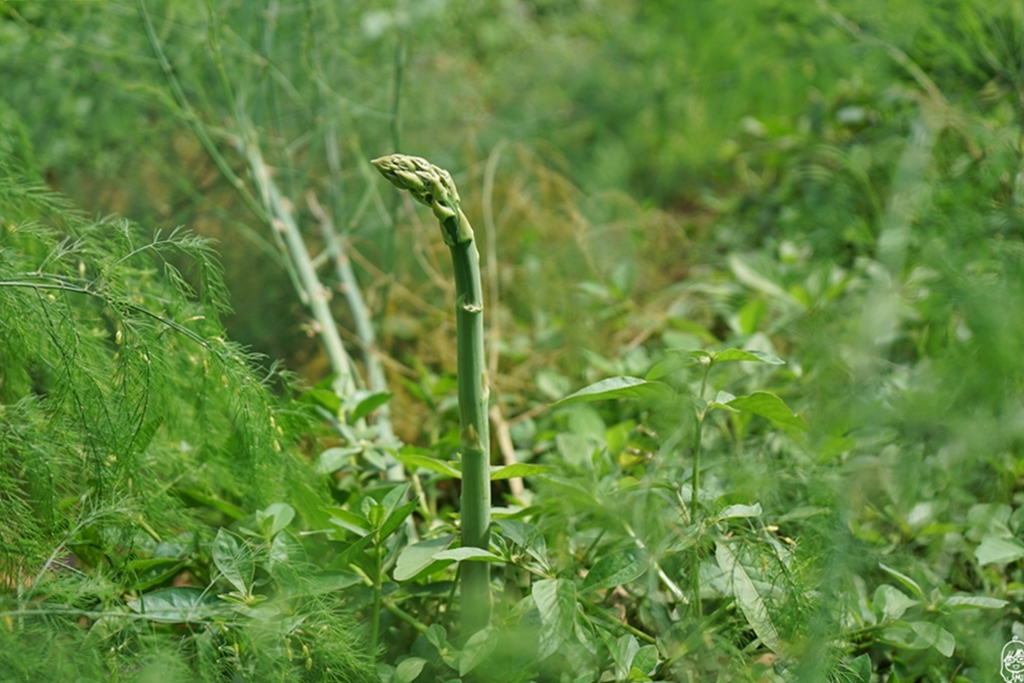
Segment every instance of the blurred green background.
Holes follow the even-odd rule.
[[[482,244],[486,274],[501,292],[489,322],[499,356],[494,385],[513,425],[518,450],[543,449],[544,429],[565,428],[565,418],[536,418],[546,403],[610,373],[642,376],[670,349],[733,346],[778,353],[789,365],[771,376],[739,374],[733,382],[765,382],[811,423],[811,435],[799,445],[762,433],[710,477],[718,493],[789,515],[835,601],[852,600],[886,576],[877,563],[895,566],[943,595],[975,591],[1010,601],[1004,610],[959,616],[957,673],[945,658],[880,654],[866,644],[892,680],[991,680],[997,672],[999,647],[1024,626],[1020,613],[1024,458],[1024,2],[996,0],[715,0],[433,0],[384,2],[320,0],[0,0],[0,155],[22,158],[89,215],[121,214],[155,230],[182,225],[217,240],[234,311],[225,321],[231,337],[316,384],[331,372],[312,323],[283,266],[270,226],[244,201],[226,170],[252,186],[239,141],[255,140],[316,256],[326,248],[308,197],[314,196],[344,236],[385,357],[396,433],[409,444],[437,438],[455,364],[446,250],[429,216],[383,184],[366,162],[394,150],[425,157],[453,173]],[[345,341],[355,348],[352,320],[328,264],[320,264]],[[708,436],[713,465],[730,455],[729,426]],[[977,552],[987,539],[1003,539],[1019,550],[996,559]],[[842,564],[853,575],[829,585],[829,568]],[[172,80],[154,56],[154,42],[165,50]],[[826,524],[812,522],[819,508],[837,512]]]

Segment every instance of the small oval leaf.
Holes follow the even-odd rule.
[[[394,395],[390,392],[380,392],[369,396],[361,401],[359,403],[353,411],[349,419],[353,423],[366,416],[374,410],[388,402]]]
[[[810,427],[804,419],[796,414],[787,406],[783,400],[774,394],[764,391],[758,391],[749,395],[736,398],[727,403],[731,407],[748,411],[768,419],[776,425],[786,430],[808,431]]]
[[[672,389],[664,383],[625,376],[619,376],[605,379],[582,389],[552,404],[553,407],[575,403],[614,399],[630,399],[634,398],[661,399],[670,397],[675,394]]]
[[[212,558],[218,570],[239,593],[248,594],[255,570],[255,564],[252,556],[247,546],[239,541],[233,534],[221,528],[214,541],[212,552]]]
[[[718,515],[718,519],[742,518],[757,517],[762,514],[762,508],[758,502],[753,505],[748,505],[738,504],[730,505],[723,509]]]
[[[1006,600],[984,596],[958,595],[954,595],[944,601],[943,606],[952,609],[999,609],[1004,607],[1010,603]]]
[[[498,562],[504,562],[503,558],[488,551],[480,548],[466,547],[459,548],[441,551],[434,554],[433,559],[438,560],[473,561]]]
[[[137,599],[129,600],[126,604],[131,611],[153,621],[171,623],[197,622],[210,617],[216,613],[218,606],[223,606],[224,602],[206,590],[192,587],[174,587],[148,593]]]
[[[624,553],[610,553],[599,559],[590,569],[581,586],[581,591],[591,591],[609,589],[636,580],[646,571],[647,565],[633,551]]]
[[[411,579],[435,562],[435,554],[448,548],[457,536],[453,534],[448,534],[437,538],[428,540],[406,547],[398,557],[393,574],[395,580],[401,582]]]
[[[555,469],[550,466],[531,463],[514,463],[516,464],[493,468],[490,474],[490,478],[492,481],[512,478],[517,477],[524,477],[547,473]]]
[[[946,657],[951,657],[955,648],[955,639],[952,634],[936,624],[930,622],[917,621],[909,623],[910,628],[927,643]]]
[[[1024,558],[1024,545],[1016,539],[1011,538],[985,537],[975,551],[975,556],[980,566],[996,563],[1004,564]]]
[[[455,467],[455,463],[449,461],[445,461],[423,455],[422,454],[399,454],[398,459],[405,465],[410,468],[422,468],[442,474],[452,478],[461,479],[461,472]]]
[[[725,542],[717,542],[715,556],[718,564],[727,582],[730,591],[748,622],[763,644],[777,654],[782,654],[782,641],[768,611],[766,604],[749,573]]]
[[[776,365],[782,365],[786,362],[772,354],[760,351],[735,349],[726,349],[724,350],[712,353],[712,364],[724,362],[735,362],[739,361],[758,362]]]
[[[419,657],[409,657],[398,664],[391,679],[391,683],[411,683],[419,676],[427,661],[426,659]]]

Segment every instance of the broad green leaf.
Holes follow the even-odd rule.
[[[742,283],[775,299],[800,309],[804,309],[805,305],[782,287],[756,271],[739,256],[735,254],[731,254],[728,259],[729,265],[736,279]]]
[[[311,596],[340,591],[358,584],[362,584],[363,578],[357,574],[346,571],[323,571],[303,579],[300,587],[301,591],[293,594]]]
[[[411,579],[435,562],[434,555],[438,552],[447,549],[456,538],[456,534],[448,534],[437,538],[424,541],[408,546],[399,554],[393,574],[395,580],[401,582]]]
[[[257,511],[256,516],[257,524],[262,532],[268,537],[273,537],[290,524],[295,515],[295,511],[291,506],[286,503],[276,503],[269,506],[264,511]]]
[[[918,600],[924,600],[924,592],[918,583],[908,576],[884,564],[879,563],[879,567],[891,575],[898,580],[914,594]]]
[[[208,495],[196,489],[179,489],[179,492],[186,497],[195,501],[213,508],[222,513],[236,520],[246,517],[247,513],[239,507],[231,503],[213,496]]]
[[[368,534],[373,527],[369,520],[362,516],[340,507],[336,506],[325,506],[321,509],[331,515],[329,522],[363,537]]]
[[[656,645],[647,645],[640,648],[634,656],[630,668],[638,670],[646,677],[653,675],[659,663],[659,657]]]
[[[348,420],[353,423],[368,415],[374,410],[388,402],[394,395],[390,392],[379,392],[381,393],[372,394],[358,403]]]
[[[1012,538],[1013,534],[1008,526],[1011,516],[1011,509],[1009,505],[1003,504],[992,504],[984,503],[973,505],[969,510],[967,516],[968,529],[965,535],[972,541],[980,541],[987,537]]]
[[[385,453],[381,449],[370,447],[364,447],[360,454],[361,458],[370,467],[379,472],[385,472],[388,468],[388,464]]]
[[[124,572],[130,579],[127,589],[141,591],[164,582],[176,575],[185,564],[185,559],[163,557],[131,561],[125,565]]]
[[[435,623],[430,625],[424,634],[425,638],[439,651],[444,650],[447,643],[447,632],[443,626]]]
[[[942,603],[944,607],[955,609],[997,609],[1002,608],[1010,603],[1005,600],[985,596],[955,595],[948,598]]]
[[[646,571],[647,565],[634,551],[610,553],[599,559],[590,569],[581,586],[580,591],[592,591],[609,589],[636,580]]]
[[[745,410],[766,418],[783,429],[793,429],[807,432],[810,428],[806,421],[791,410],[781,398],[769,392],[758,391],[747,396],[739,397],[730,401],[728,405],[741,410]]]
[[[650,381],[658,380],[683,367],[682,362],[679,358],[669,358],[655,364],[647,373],[643,379]]]
[[[297,539],[289,534],[279,534],[274,536],[267,552],[265,566],[276,578],[278,574],[277,568],[284,567],[284,575],[291,575],[289,568],[305,560],[305,553],[304,549]]]
[[[346,570],[355,560],[366,546],[370,544],[374,537],[372,534],[367,533],[346,547],[329,565],[329,569],[340,570]]]
[[[371,529],[376,530],[380,528],[383,524],[387,513],[384,505],[377,503],[371,503],[366,507],[361,509],[365,514],[366,518],[371,525]],[[365,500],[371,500],[368,498]]]
[[[517,477],[526,477],[545,473],[555,470],[550,466],[531,463],[518,463],[510,465],[491,468],[490,479],[493,481],[507,479]]]
[[[412,683],[420,674],[427,660],[420,657],[409,657],[401,662],[397,665],[391,679],[391,683]]]
[[[382,541],[390,536],[406,519],[418,505],[417,501],[413,500],[398,508],[390,514],[380,530],[379,536]]]
[[[384,496],[381,503],[385,511],[385,516],[389,516],[397,509],[399,505],[405,502],[406,494],[410,487],[410,483],[401,483],[396,486],[392,487]]]
[[[322,530],[328,528],[330,515],[322,509],[323,500],[315,488],[308,483],[302,482],[292,488],[290,498],[298,513],[305,522],[307,529]],[[323,487],[325,494],[327,489]]]
[[[329,474],[335,472],[351,462],[352,458],[364,449],[360,446],[351,446],[349,447],[335,447],[327,449],[321,453],[316,462],[315,469],[319,474]]]
[[[573,628],[575,637],[582,647],[592,655],[596,655],[598,651],[598,645],[597,641],[598,637],[597,631],[594,624],[586,618],[579,618],[575,620]],[[591,681],[596,680],[592,674],[586,681]],[[580,683],[586,683],[581,680]]]
[[[768,306],[762,298],[756,298],[747,302],[739,311],[735,319],[741,332],[746,335],[751,335],[758,331],[762,322],[765,320],[769,312]]]
[[[920,600],[925,600],[925,592],[918,583],[911,579],[904,573],[884,564],[879,561],[879,567],[888,572],[895,579],[904,586]]]
[[[1024,525],[1024,506],[1015,509],[1012,514],[1008,522],[1012,530],[1019,533]]]
[[[459,676],[464,676],[488,658],[495,649],[498,643],[498,632],[492,627],[488,626],[470,637],[462,651],[459,663]]]
[[[850,661],[847,666],[854,679],[849,683],[870,683],[872,671],[870,656],[866,654],[863,654]]]
[[[629,420],[612,426],[605,431],[605,440],[609,453],[613,456],[618,456],[621,451],[624,450],[629,443],[632,431],[636,426],[635,420]]]
[[[423,455],[422,454],[399,454],[398,458],[403,464],[412,469],[417,467],[443,474],[456,479],[461,479],[461,471],[455,467],[455,463],[449,461],[445,461]]]
[[[336,415],[340,409],[341,405],[341,400],[335,392],[325,389],[313,388],[303,394],[302,400],[320,405]]]
[[[909,622],[909,627],[926,642],[946,657],[951,657],[955,648],[955,638],[947,631],[936,624],[929,622],[919,621]]]
[[[455,548],[457,549],[444,550],[434,554],[434,560],[473,561],[498,562],[504,562],[503,558],[481,548],[465,547]]]
[[[558,649],[560,644],[574,635],[573,627],[576,613],[576,590],[574,582],[563,579],[544,579],[533,583],[531,592],[543,624],[541,636],[541,650],[537,656],[542,659]]]
[[[556,400],[571,389],[572,383],[570,379],[562,375],[549,367],[545,367],[538,371],[535,377],[535,383],[539,391],[549,399]]]
[[[740,409],[731,406],[728,402],[735,400],[735,396],[728,392],[723,391],[719,391],[713,400],[708,403],[708,409],[711,410],[718,409],[725,410],[729,412],[737,413],[741,412]]]
[[[729,546],[723,542],[717,542],[716,547],[716,558],[733,596],[748,622],[763,644],[777,654],[782,654],[782,641],[770,616],[766,605],[747,570],[737,559]]]
[[[1024,544],[1014,538],[986,537],[976,549],[974,554],[980,566],[996,563],[1004,564],[1024,558]]]
[[[556,447],[564,462],[576,467],[590,467],[594,453],[599,447],[597,440],[592,437],[565,432],[556,434],[555,441]]]
[[[829,509],[824,507],[804,506],[798,506],[777,518],[777,523],[789,522],[790,521],[805,519],[810,517],[830,513]]]
[[[751,351],[736,349],[726,349],[721,351],[709,352],[707,357],[710,357],[712,365],[725,362],[757,362],[775,365],[782,365],[786,362],[771,354],[764,352],[751,350]]]
[[[698,348],[702,345],[712,345],[719,341],[715,335],[700,323],[684,318],[671,318],[668,322],[677,330],[667,330],[663,333],[663,337],[669,350],[684,350]],[[685,342],[691,342],[696,339],[699,344],[681,343],[668,344],[669,340]],[[670,335],[669,332],[676,332]]]
[[[159,622],[176,623],[199,622],[214,615],[224,603],[213,594],[202,589],[190,587],[177,587],[163,589],[145,594],[138,599],[130,600],[126,603],[131,612],[143,615],[148,619]]]
[[[497,518],[495,521],[502,534],[523,549],[543,567],[547,567],[548,563],[546,543],[544,535],[538,528],[531,524],[517,520]]]
[[[895,587],[888,584],[882,584],[877,587],[872,601],[875,612],[879,617],[879,621],[900,619],[909,608],[919,604],[917,600],[911,598]]]
[[[763,513],[759,502],[752,505],[746,505],[738,504],[730,505],[725,508],[717,515],[719,519],[741,518],[758,517]]]
[[[219,571],[235,588],[240,594],[249,594],[255,568],[254,558],[246,545],[240,541],[232,534],[221,527],[215,539],[212,551],[212,558]]]
[[[640,648],[639,641],[631,634],[627,634],[616,641],[605,641],[616,663],[617,677],[619,680],[627,678],[632,668],[632,662]]]
[[[926,649],[932,645],[923,638],[905,622],[897,622],[881,630],[878,637],[881,641],[895,646],[909,649],[920,650]]]
[[[649,381],[633,377],[620,376],[605,379],[584,388],[552,404],[553,407],[575,403],[614,399],[630,399],[635,398],[662,399],[670,397],[675,394],[668,385],[655,381]]]

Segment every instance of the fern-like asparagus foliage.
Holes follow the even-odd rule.
[[[224,288],[211,242],[182,230],[151,234],[125,220],[87,220],[60,197],[11,168],[0,166],[0,520],[0,671],[19,680],[230,680],[233,674],[254,680],[369,681],[369,660],[352,640],[350,621],[306,561],[302,545],[288,529],[295,512],[284,501],[312,475],[305,461],[293,455],[290,438],[305,422],[267,388],[281,376],[260,367],[253,356],[227,340],[218,318],[226,309]]]

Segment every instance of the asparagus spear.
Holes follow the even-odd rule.
[[[488,388],[485,373],[483,317],[483,299],[478,253],[471,225],[461,209],[457,189],[449,173],[422,158],[397,154],[373,160],[373,164],[383,176],[398,188],[408,190],[415,199],[431,207],[440,224],[443,237],[452,254],[456,286],[457,356],[457,378],[462,454],[461,530],[462,546],[488,549],[490,514]],[[463,635],[467,636],[487,626],[491,609],[489,567],[488,563],[469,561],[461,564],[462,612]]]

